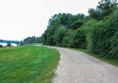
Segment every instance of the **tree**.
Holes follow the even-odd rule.
[[[79,29],[75,32],[75,33],[73,38],[70,43],[70,47],[79,48],[86,48],[86,37],[83,30]]]
[[[46,30],[43,34],[42,36],[43,42],[43,44],[50,45],[61,46],[79,48],[85,48],[90,51],[96,53],[104,55],[102,56],[113,57],[118,58],[118,11],[116,11],[118,8],[117,4],[117,0],[101,0],[96,7],[96,9],[89,9],[88,14],[89,12],[89,16],[84,16],[84,14],[80,14],[74,15],[67,13],[61,13],[53,15],[50,19]]]
[[[95,19],[99,20],[103,17],[101,11],[97,10],[92,8],[93,9],[89,9],[88,12],[91,17]]]
[[[20,46],[23,46],[24,44],[22,40],[20,43]]]
[[[65,41],[67,37],[65,37],[66,30],[67,31],[69,30],[67,29],[75,30],[82,26],[83,24],[83,20],[85,16],[84,14],[80,14],[74,15],[67,13],[58,13],[60,14],[56,14],[52,16],[49,20],[48,24],[47,29],[42,36],[43,42],[45,44],[50,45],[65,46],[63,44]],[[64,42],[63,43],[64,36],[65,38]]]
[[[41,37],[37,37],[33,36],[32,37],[28,37],[23,40],[23,42],[27,44],[36,43],[41,43],[42,42],[42,38]]]
[[[7,42],[7,46],[11,46],[11,43],[9,42]]]
[[[117,9],[117,0],[100,0],[102,1],[98,3],[97,8],[98,10],[102,12],[103,16],[106,16],[110,14],[116,9]]]
[[[0,44],[0,48],[2,48],[4,46]]]
[[[89,9],[89,11],[88,12],[91,17],[97,19],[98,20],[102,19],[106,16],[108,16],[108,15],[113,13],[114,10],[118,9],[118,5],[117,0],[101,0],[98,4],[96,8],[96,9],[91,8],[93,9]]]

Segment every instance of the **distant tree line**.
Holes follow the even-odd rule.
[[[49,22],[46,30],[43,34],[42,36],[42,40],[43,44],[48,45],[61,46],[66,47],[81,48],[85,48],[92,52],[100,54],[104,56],[118,58],[118,5],[117,0],[101,0],[96,7],[96,9],[92,9],[94,8],[88,10],[89,15],[87,16],[86,16],[83,14],[78,14],[74,15],[67,13],[61,13],[53,15],[49,20]]]
[[[15,40],[17,41],[13,40],[6,40],[0,39],[0,43],[7,43],[7,42],[11,43],[15,43],[20,42],[20,41]]]
[[[0,48],[7,47],[11,47],[11,45],[12,47],[11,42],[3,42],[8,44],[5,45],[7,46],[4,46],[0,44]],[[19,43],[20,45],[20,42],[15,42],[17,45]]]
[[[39,43],[40,43],[42,42],[42,38],[40,37],[31,36],[33,37],[28,37],[23,40],[23,43],[26,44]]]
[[[0,39],[0,42],[3,43],[7,43],[6,47],[7,46],[8,47],[12,46],[11,43],[16,43],[17,46],[21,46],[25,44],[29,44],[38,43],[42,43],[42,37],[38,37],[32,36],[33,37],[28,37],[26,38],[22,41],[18,41],[8,40],[4,40]],[[0,48],[4,47],[2,46],[4,45],[0,45]]]
[[[5,47],[9,47],[13,45],[10,44],[12,43],[20,44],[22,42],[15,40],[6,40],[0,39],[0,43],[6,43],[6,46]],[[4,47],[3,45],[0,44],[0,48]]]

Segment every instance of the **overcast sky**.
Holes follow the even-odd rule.
[[[41,36],[42,34],[46,29],[47,24],[50,17],[55,14],[60,13],[70,13],[74,14],[83,13],[87,15],[87,12],[89,8],[95,8],[99,0],[0,0],[0,39],[17,40],[21,40],[29,36]]]

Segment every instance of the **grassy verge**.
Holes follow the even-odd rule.
[[[89,51],[85,49],[76,49],[74,50],[78,50],[87,54],[94,57],[99,59],[103,61],[111,64],[118,67],[118,59],[112,58],[104,57],[101,55],[96,54]]]
[[[54,49],[50,49],[45,47],[31,46],[22,46],[18,47],[12,47],[0,48],[0,83],[51,83],[51,79],[54,73],[54,71],[56,67],[59,60],[59,53],[58,51]]]

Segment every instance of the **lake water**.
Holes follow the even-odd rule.
[[[7,43],[0,43],[0,45],[5,46],[7,46]],[[17,46],[17,44],[15,43],[11,43],[12,46]]]

